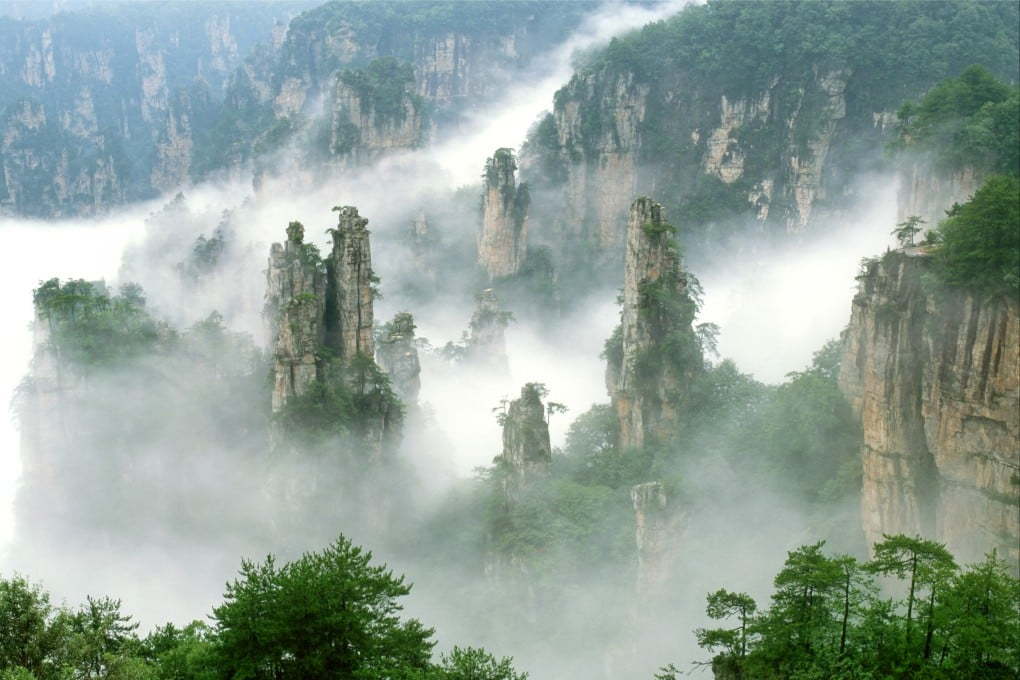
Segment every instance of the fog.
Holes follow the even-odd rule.
[[[3,393],[11,396],[28,371],[31,352],[32,288],[52,277],[141,283],[153,314],[184,330],[218,310],[231,331],[247,334],[261,347],[267,346],[262,310],[269,244],[284,240],[286,224],[296,219],[306,225],[306,239],[328,252],[327,229],[335,225],[334,205],[354,205],[370,222],[374,267],[382,281],[375,319],[383,323],[402,310],[414,313],[418,335],[435,347],[460,339],[471,318],[473,292],[484,284],[477,271],[440,268],[433,293],[425,296],[408,284],[426,273],[408,268],[406,232],[416,210],[423,209],[443,255],[463,255],[474,247],[478,215],[462,207],[452,191],[461,187],[477,207],[477,180],[486,158],[498,147],[517,147],[568,77],[574,53],[676,10],[682,2],[650,10],[608,5],[568,42],[551,54],[489,111],[479,111],[461,139],[429,150],[390,156],[366,168],[311,185],[295,176],[266,177],[257,192],[247,182],[184,187],[181,202],[169,197],[94,221],[48,223],[4,222],[3,313],[10,331],[0,376]],[[117,596],[145,629],[169,620],[180,624],[208,615],[242,558],[320,548],[341,530],[356,542],[363,542],[418,583],[407,610],[436,628],[441,644],[492,644],[492,639],[458,618],[444,574],[426,571],[433,562],[412,563],[385,538],[385,520],[400,514],[400,507],[366,511],[376,485],[359,489],[329,477],[319,462],[277,462],[275,485],[265,489],[266,470],[248,456],[252,438],[223,439],[216,401],[188,403],[193,377],[154,361],[148,368],[175,407],[153,431],[146,431],[130,474],[140,489],[126,493],[141,514],[122,537],[109,525],[70,537],[66,553],[15,542],[13,506],[19,473],[17,422],[6,423],[0,474],[0,565],[42,580],[58,601],[81,602],[86,594]],[[568,411],[551,418],[552,444],[562,446],[569,423],[593,404],[607,402],[601,346],[619,320],[616,297],[621,278],[568,307],[556,324],[523,312],[506,328],[507,371],[474,369],[423,351],[421,410],[410,416],[402,450],[419,495],[435,503],[501,452],[500,429],[492,412],[502,400],[516,398],[523,384],[540,381]],[[859,260],[887,248],[896,200],[888,178],[862,178],[868,208],[784,249],[707,263],[697,273],[706,292],[701,318],[720,325],[719,352],[762,381],[773,383],[810,363],[813,352],[839,333],[848,318]],[[648,667],[700,658],[689,631],[701,622],[704,592],[722,587],[767,597],[768,581],[799,537],[810,541],[808,518],[771,492],[739,493],[738,475],[722,466],[701,466],[683,472],[705,489],[730,489],[743,498],[737,516],[703,504],[690,509],[691,537],[679,566],[689,586],[674,604],[683,624],[669,618],[668,635],[650,645],[660,657],[644,659]],[[583,665],[552,657],[561,649],[503,648],[514,636],[496,635],[495,655],[514,654],[533,678],[580,677],[578,668],[615,667],[618,677],[632,677],[626,667],[641,641],[614,641],[619,648]],[[569,599],[575,629],[564,631],[563,650],[584,650],[584,625],[610,611],[626,611],[630,592],[613,588],[632,574],[605,581],[583,573]],[[200,235],[210,239],[219,228],[225,237],[224,251],[215,269],[196,284],[180,274]],[[146,481],[168,486],[150,517],[180,516],[173,526],[144,525]],[[96,388],[98,405],[134,412],[118,391],[125,383],[112,380]],[[324,498],[331,481],[341,490],[322,513],[299,508]],[[720,547],[737,533],[744,541],[740,550]],[[753,572],[739,555],[756,555]],[[723,562],[706,562],[707,556],[722,552]]]

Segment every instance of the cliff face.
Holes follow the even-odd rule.
[[[487,160],[483,199],[483,221],[478,240],[478,263],[488,274],[490,280],[512,276],[519,272],[526,256],[526,242],[530,197],[526,185],[517,186],[515,177],[516,161],[511,149],[500,148]]]
[[[968,166],[951,174],[935,168],[932,163],[921,160],[906,162],[900,173],[899,181],[900,186],[897,196],[897,224],[902,222],[913,216],[917,216],[924,220],[928,228],[934,228],[946,216],[946,212],[956,203],[964,203],[971,197],[981,184],[983,177]]]
[[[620,421],[620,447],[625,449],[653,442],[663,443],[677,427],[686,398],[687,384],[694,372],[701,370],[701,352],[691,326],[695,309],[688,290],[688,275],[682,268],[679,251],[672,234],[673,228],[665,222],[662,206],[645,197],[634,200],[627,224],[627,244],[620,335],[607,355],[606,385]]]
[[[508,359],[506,350],[505,329],[513,315],[503,310],[499,299],[493,289],[486,289],[476,294],[476,308],[469,323],[470,333],[467,340],[467,358],[479,365],[495,371],[504,372],[508,371]]]
[[[965,293],[929,295],[920,285],[928,258],[917,249],[894,252],[866,265],[844,337],[840,385],[863,422],[863,480],[862,513],[868,542],[880,540],[884,532],[935,536],[963,561],[975,560],[993,547],[1015,565],[1020,561],[1020,426],[1020,319],[1016,302],[999,298],[987,300]]]
[[[0,18],[0,109],[4,110],[0,146],[0,210],[8,214],[39,216],[93,215],[125,201],[147,198],[159,191],[173,190],[188,178],[195,136],[212,123],[211,103],[222,96],[225,82],[242,57],[269,29],[282,5],[274,9],[255,3],[246,8],[190,6],[184,10],[149,6],[145,13],[135,13],[123,8],[95,9],[23,23]]]
[[[597,73],[575,78],[557,96],[554,112],[559,146],[556,153],[567,170],[564,194],[566,211],[561,221],[564,241],[585,243],[604,254],[620,253],[626,234],[620,229],[632,198],[638,191],[641,141],[638,128],[645,119],[649,86],[637,82],[632,74]]]
[[[777,75],[750,92],[740,90],[717,93],[714,83],[658,83],[653,98],[651,85],[630,71],[604,68],[597,72],[577,74],[555,99],[556,148],[542,152],[553,154],[566,173],[561,196],[567,211],[558,219],[563,250],[583,244],[610,259],[620,256],[626,236],[620,228],[632,196],[646,186],[674,197],[669,210],[677,212],[700,192],[710,190],[720,195],[713,199],[759,222],[759,229],[796,234],[818,227],[833,213],[819,208],[850,189],[846,176],[833,183],[831,174],[845,160],[831,155],[832,146],[849,134],[861,135],[861,121],[853,121],[853,133],[845,120],[848,68],[817,70],[809,81],[791,83]],[[538,171],[536,158],[522,157],[523,174],[530,179]],[[865,128],[863,136],[879,136],[880,130]],[[709,211],[698,209],[699,218]]]
[[[426,138],[424,101],[408,89],[400,90],[384,100],[375,95],[374,89],[338,78],[334,89],[330,127],[330,153],[342,160],[342,164],[356,165],[377,157],[389,151],[416,148],[423,144]],[[388,82],[379,82],[375,88],[386,88],[399,87],[400,80],[393,74],[387,74]],[[406,87],[414,85],[413,80]]]

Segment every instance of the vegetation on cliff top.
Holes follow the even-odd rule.
[[[962,204],[954,204],[934,233],[934,272],[938,279],[951,286],[986,293],[1001,293],[1014,300],[1020,290],[1020,177],[993,175],[987,179],[970,200]]]

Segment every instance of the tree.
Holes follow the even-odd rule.
[[[906,658],[912,656],[911,632],[914,607],[923,588],[928,590],[927,624],[925,640],[922,657],[926,660],[930,658],[935,619],[933,615],[939,589],[947,586],[949,577],[958,569],[952,556],[943,544],[918,536],[912,538],[902,534],[892,535],[883,534],[884,540],[874,545],[874,557],[869,568],[876,573],[890,575],[909,580],[904,642]]]
[[[746,593],[736,593],[721,589],[708,595],[706,611],[709,617],[715,620],[722,620],[737,616],[738,626],[734,628],[697,629],[695,633],[699,646],[712,650],[719,649],[724,650],[713,659],[713,667],[720,663],[738,671],[747,653],[748,627],[757,609],[755,601]]]
[[[920,225],[925,224],[925,220],[916,215],[912,215],[905,221],[897,224],[892,233],[897,239],[902,247],[914,246],[915,235],[923,229]]]
[[[52,625],[54,610],[49,601],[49,596],[39,585],[31,583],[21,576],[16,575],[9,579],[0,579],[0,671],[22,669],[36,678],[49,678],[48,669],[58,646],[58,636]]]
[[[512,658],[505,657],[498,661],[493,655],[480,648],[467,647],[463,648],[455,646],[450,653],[442,655],[437,680],[527,680],[528,673],[517,673],[512,666]]]
[[[411,591],[402,576],[396,576],[384,566],[371,565],[372,556],[342,536],[320,553],[306,553],[297,560],[278,568],[271,555],[261,564],[243,560],[239,578],[227,584],[224,603],[213,610],[218,640],[216,651],[221,671],[230,677],[260,679],[360,677],[396,677],[430,669],[431,631],[415,619],[400,621],[398,614],[402,607],[395,601]]]

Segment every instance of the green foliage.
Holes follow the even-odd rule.
[[[398,599],[407,595],[411,587],[385,567],[372,564],[372,555],[342,537],[319,553],[308,553],[278,568],[271,555],[261,565],[244,559],[238,578],[227,584],[223,603],[212,611],[218,640],[215,650],[218,662],[226,677],[267,678],[397,677],[430,668],[431,631],[415,619],[401,620]]]
[[[959,77],[943,80],[924,96],[920,103],[907,102],[898,109],[900,137],[895,146],[906,149],[919,149],[933,156],[938,167],[950,171],[970,168],[986,173],[1020,174],[1020,90],[998,81],[991,71],[977,64],[965,68]]]
[[[776,578],[770,607],[759,613],[736,606],[747,597],[721,590],[709,596],[709,615],[717,619],[747,611],[747,650],[741,653],[735,628],[697,631],[700,646],[719,650],[711,664],[727,669],[738,677],[772,678],[879,677],[894,680],[912,678],[1008,678],[1020,671],[1020,582],[993,553],[983,562],[960,572],[944,545],[926,539],[896,535],[875,544],[875,560],[862,564],[851,556],[825,556],[822,542],[792,550]],[[874,573],[895,575],[905,582],[905,598],[885,599],[874,582]],[[922,631],[910,635],[915,623]]]
[[[811,366],[803,371],[789,374],[787,382],[779,386],[765,403],[761,403],[748,420],[747,427],[737,434],[738,447],[750,457],[745,462],[755,467],[760,475],[802,502],[836,501],[857,493],[860,487],[859,424],[838,385],[841,348],[838,341],[832,340],[816,353]],[[798,470],[797,475],[790,475],[789,470]]]
[[[937,229],[937,245],[935,249],[933,272],[939,280],[948,285],[982,293],[1003,294],[1014,299],[1020,287],[1020,179],[1016,176],[989,176],[967,203],[954,205]]]
[[[58,356],[82,370],[110,364],[153,352],[162,340],[158,324],[145,309],[145,301],[140,287],[131,284],[125,285],[120,296],[108,297],[102,285],[81,280],[71,280],[62,284],[55,278],[41,283],[33,292],[33,299],[39,316],[48,324],[51,344]]]
[[[54,618],[55,612],[49,601],[49,595],[37,584],[33,584],[21,576],[15,575],[8,579],[0,579],[0,671],[11,673],[13,678],[21,680],[20,675],[39,679],[56,677],[55,663],[61,640],[61,632]]]
[[[528,673],[517,673],[512,667],[512,658],[506,657],[498,660],[483,649],[470,647],[454,647],[452,651],[441,656],[441,664],[435,680],[527,680]]]

